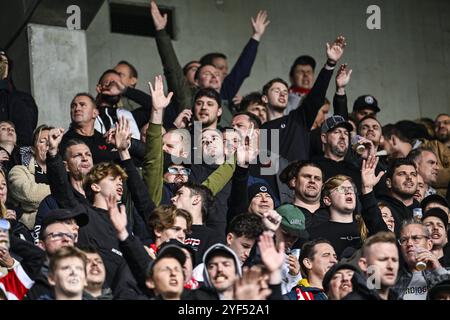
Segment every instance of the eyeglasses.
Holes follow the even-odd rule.
[[[341,186],[337,187],[333,190],[330,192],[332,192],[336,191],[341,194],[351,193],[355,193],[355,188],[352,186],[348,187]]]
[[[179,168],[169,167],[168,170],[169,173],[172,174],[190,175],[191,173],[191,169],[187,168]]]
[[[413,243],[417,244],[420,243],[421,240],[425,239],[429,239],[430,238],[424,235],[413,235],[409,237],[401,237],[398,241],[400,245],[406,245],[409,240],[412,239]]]
[[[52,238],[51,239],[52,241],[56,241],[61,240],[65,237],[71,239],[69,240],[75,241],[76,237],[75,235],[71,233],[59,232],[57,233],[49,233],[46,237]]]

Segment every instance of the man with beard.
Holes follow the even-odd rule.
[[[448,237],[447,233],[448,225],[448,218],[447,213],[443,210],[439,208],[432,208],[425,212],[422,218],[423,224],[427,227],[430,234],[433,245],[431,252],[438,258],[441,265],[446,268],[450,267],[450,251],[448,245]]]
[[[441,114],[436,117],[435,124],[435,131],[437,139],[443,143],[448,147],[450,148],[450,115],[446,114]]]
[[[418,179],[417,188],[416,192],[414,196],[414,199],[418,201],[419,203],[425,198],[425,194],[428,188],[424,181],[424,180],[420,174],[419,173],[417,177]]]
[[[347,175],[353,180],[358,190],[360,190],[361,184],[361,180],[359,170],[354,164],[346,160],[345,157],[349,148],[349,134],[352,129],[352,125],[341,116],[336,116],[336,115],[327,119],[322,126],[321,131],[321,138],[324,149],[324,156],[313,159],[320,167],[323,173],[323,179],[326,180],[337,175]]]
[[[394,219],[395,233],[398,235],[402,222],[413,217],[413,209],[419,207],[419,203],[414,197],[417,191],[418,179],[415,163],[406,158],[402,158],[394,159],[386,173],[382,172],[375,174],[375,168],[378,162],[377,157],[371,156],[363,162],[361,173],[362,177],[362,190],[361,201],[363,205],[362,215],[370,234],[373,234],[379,231],[388,231],[387,227],[383,219],[381,219],[381,212],[377,204],[380,201],[384,202],[391,212]],[[383,194],[375,197],[373,190],[383,176],[386,176],[386,186],[388,190],[388,194]]]
[[[118,118],[122,116],[129,119],[131,126],[132,138],[140,140],[140,129],[149,121],[149,112],[151,108],[151,97],[147,94],[131,87],[127,87],[122,83],[120,73],[112,69],[108,69],[101,76],[96,87],[97,96],[96,101],[99,113],[95,123],[95,129],[103,134],[113,128]],[[121,96],[123,96],[136,102],[140,107],[130,112],[122,107]]]
[[[397,242],[394,234],[390,232],[380,232],[368,238],[365,242],[362,248],[362,255],[358,262],[358,266],[364,273],[367,278],[362,277],[357,273],[354,274],[352,280],[352,292],[345,296],[343,300],[397,300],[398,298],[394,290],[390,289],[395,285],[399,268],[399,254],[397,246]]]
[[[438,176],[439,170],[440,170],[437,158],[433,150],[429,148],[424,147],[420,147],[410,152],[411,153],[407,156],[414,161],[417,167],[417,171],[423,179],[426,187],[425,197],[432,194],[436,194],[436,190],[432,187],[436,187]],[[447,186],[439,186],[444,188]]]
[[[305,243],[302,247],[299,259],[301,272],[304,277],[289,293],[284,296],[291,300],[326,300],[327,298],[324,292],[322,283],[325,275],[337,262],[337,256],[333,247],[329,241],[321,238],[319,238]]]
[[[350,177],[343,175],[337,175],[327,180],[322,187],[322,200],[329,212],[330,217],[329,221],[323,223],[315,227],[310,229],[310,239],[324,238],[330,241],[334,248],[337,255],[340,256],[343,251],[348,247],[359,249],[361,245],[361,238],[358,223],[354,220],[353,215],[356,205],[356,195],[355,186]]]

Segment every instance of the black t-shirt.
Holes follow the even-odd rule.
[[[329,240],[334,248],[337,255],[339,257],[346,247],[351,247],[357,249],[361,248],[361,240],[358,223],[355,220],[351,223],[343,223],[328,221],[314,228],[309,231],[311,239],[315,239],[320,237]]]
[[[350,177],[353,181],[358,189],[357,192],[360,192],[361,188],[361,173],[360,168],[358,168],[353,164],[345,160],[341,161],[335,161],[324,157],[314,158],[314,160],[319,166],[322,169],[324,177],[323,176],[323,181],[325,181],[329,178],[338,175],[346,175]]]
[[[203,255],[206,250],[214,244],[219,243],[223,243],[222,237],[215,231],[203,225],[192,225],[192,232],[185,240],[185,244],[189,245],[196,251],[195,256],[195,261],[194,267],[199,264],[203,262]]]
[[[102,162],[109,162],[118,159],[118,155],[117,152],[111,152],[113,147],[112,145],[107,144],[105,139],[102,134],[95,130],[93,136],[83,136],[79,134],[73,129],[68,129],[70,130],[66,133],[64,135],[61,143],[60,150],[62,156],[64,151],[65,153],[66,145],[70,139],[77,139],[82,141],[89,147],[92,154],[94,164]]]

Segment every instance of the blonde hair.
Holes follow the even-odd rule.
[[[346,181],[350,181],[350,182],[355,190],[356,193],[356,187],[350,177],[345,175],[337,175],[330,178],[325,181],[322,187],[322,199],[326,196],[330,196],[332,190],[333,190],[341,185]]]

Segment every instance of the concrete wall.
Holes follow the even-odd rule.
[[[30,52],[31,80],[31,92],[34,97],[39,108],[39,124],[47,123],[46,124],[68,128],[70,121],[70,103],[74,95],[79,92],[84,92],[88,91],[88,86],[87,57],[85,31],[70,31],[65,28],[30,24],[28,27],[28,32]]]
[[[212,50],[226,53],[232,65],[252,33],[250,18],[260,9],[268,9],[271,22],[261,43],[252,74],[241,89],[241,94],[260,89],[264,83],[276,76],[287,77],[292,61],[301,54],[309,54],[315,57],[320,66],[325,60],[325,43],[342,34],[346,36],[348,45],[343,62],[347,62],[353,70],[353,77],[348,89],[350,107],[357,95],[370,93],[376,96],[382,109],[380,119],[385,123],[407,118],[412,119],[422,116],[434,117],[438,112],[450,112],[450,19],[450,1],[440,0],[421,1],[417,0],[373,1],[363,0],[244,0],[160,0],[157,4],[176,8],[177,39],[174,43],[181,65]],[[162,70],[154,39],[110,33],[108,5],[106,1],[87,31],[87,41],[89,76],[89,87],[92,93],[99,75],[107,68],[114,66],[117,61],[125,59],[136,65],[140,74],[139,89],[147,90],[146,83]],[[366,9],[371,3],[381,7],[381,30],[368,30],[366,26]],[[333,96],[334,84],[330,84],[329,99]],[[134,3],[148,4],[148,0],[133,0]]]

